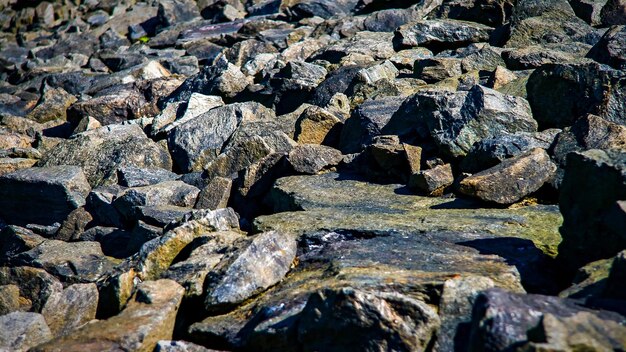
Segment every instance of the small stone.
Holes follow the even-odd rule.
[[[393,79],[398,76],[399,72],[391,61],[386,60],[382,63],[359,71],[357,76],[359,80],[368,84],[373,84],[378,81],[382,79]]]
[[[493,89],[497,90],[518,78],[515,74],[502,66],[498,66],[494,71],[493,74],[490,78],[490,85]]]
[[[66,241],[75,240],[83,233],[85,229],[93,220],[93,218],[90,213],[86,211],[84,207],[81,207],[76,209],[69,213],[65,221],[61,225],[58,231],[54,237],[54,239]]]
[[[50,296],[54,295],[62,291],[63,287],[60,281],[42,269],[25,266],[21,267],[0,267],[0,285],[17,286],[19,290],[19,304],[22,310],[27,311],[40,312]]]
[[[315,106],[311,106],[304,110],[296,122],[295,129],[294,140],[301,144],[321,144],[331,146],[337,145],[339,140],[339,134],[342,124],[339,118],[325,109]]]
[[[397,29],[393,40],[395,46],[401,48],[424,47],[431,49],[446,46],[462,47],[470,43],[487,42],[491,33],[494,32],[492,28],[476,23],[453,20],[438,20],[424,20],[402,26]]]
[[[498,165],[486,170],[473,175],[462,180],[459,186],[459,191],[466,195],[473,196],[485,201],[501,204],[511,204],[520,200],[524,197],[538,190],[542,185],[553,177],[556,170],[556,165],[551,161],[549,156],[545,150],[540,148],[535,148],[514,158],[507,159]]]
[[[310,174],[315,174],[330,167],[338,165],[342,158],[341,152],[333,148],[315,144],[304,144],[296,147],[291,151],[289,153],[287,159],[289,163],[297,173]]]
[[[77,101],[76,97],[68,93],[62,88],[52,88],[48,89],[45,89],[43,94],[38,104],[26,117],[37,122],[42,123],[57,119],[66,120],[66,111],[73,103]]]
[[[444,165],[440,165],[430,169],[421,171],[411,175],[409,182],[409,186],[414,189],[424,192],[430,196],[439,196],[443,194],[446,188],[450,186],[454,182],[454,178],[450,164],[446,164]]]
[[[447,78],[455,77],[459,76],[463,73],[460,59],[454,58],[440,58],[434,57],[432,58],[415,61],[414,72],[417,77],[427,82],[437,82]]]
[[[616,26],[610,28],[590,51],[587,55],[588,58],[591,58],[598,62],[607,64],[617,69],[626,70],[626,26]]]
[[[53,336],[67,335],[73,330],[95,319],[98,302],[98,291],[96,285],[92,283],[86,284],[75,284],[68,287],[61,292],[51,295],[43,308],[42,313],[51,331]]]
[[[209,181],[215,177],[230,177],[275,151],[266,143],[264,138],[259,136],[254,136],[238,143],[233,146],[213,160],[204,167],[204,173]]]
[[[223,177],[216,177],[209,182],[209,183],[206,187],[202,189],[198,196],[194,209],[206,209],[213,210],[221,208],[226,208],[227,206],[231,191],[233,180]]]
[[[13,351],[25,351],[32,347],[50,340],[53,336],[44,318],[41,314],[28,312],[15,312],[0,317],[0,348]]]

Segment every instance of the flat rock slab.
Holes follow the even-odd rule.
[[[0,217],[11,224],[24,225],[30,223],[50,225],[56,222],[62,223],[71,211],[85,204],[85,198],[91,189],[81,168],[76,166],[56,166],[24,169],[0,177]]]

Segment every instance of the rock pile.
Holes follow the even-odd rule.
[[[0,0],[0,351],[198,351],[221,350],[250,351],[597,351],[626,350],[626,3],[622,0],[404,0]]]

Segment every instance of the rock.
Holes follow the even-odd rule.
[[[280,115],[292,112],[309,99],[312,92],[325,78],[328,72],[325,68],[317,65],[304,62],[299,62],[290,62],[276,74],[271,78],[270,83],[274,96],[274,104],[276,108],[276,112]]]
[[[514,3],[509,1],[500,1],[496,2],[486,1],[463,0],[459,1],[446,1],[434,11],[437,18],[448,18],[468,21],[477,22],[493,27],[497,27],[506,23],[510,14],[511,10],[514,6]]]
[[[70,139],[61,142],[44,155],[37,165],[42,166],[71,165],[81,166],[91,186],[96,187],[116,178],[116,170],[122,166],[149,167],[159,167],[168,170],[172,168],[171,159],[167,152],[155,143],[149,140],[138,125],[112,125],[79,134]]]
[[[626,14],[626,8],[623,1],[617,0],[609,0],[603,7],[600,13],[601,21],[603,25],[622,25],[626,24],[625,16]]]
[[[516,74],[501,66],[497,66],[489,80],[489,86],[494,89],[497,90],[518,79]]]
[[[370,58],[376,60],[385,60],[396,54],[391,41],[394,34],[385,32],[369,32],[365,31],[356,33],[353,37],[340,40],[324,47],[317,52],[310,56],[310,60],[325,60],[334,63],[339,63],[344,59],[351,57],[357,57]]]
[[[595,46],[591,49],[587,55],[587,57],[592,59],[600,63],[607,64],[617,69],[626,70],[626,43],[626,26],[616,26],[610,28],[602,37]]]
[[[460,60],[455,58],[439,58],[436,57],[432,58],[415,61],[414,71],[415,75],[421,79],[428,82],[437,82],[447,78],[459,76],[463,73],[462,68],[462,64]]]
[[[597,26],[601,24],[600,12],[602,8],[606,3],[606,1],[588,0],[577,0],[570,2],[570,4],[577,17],[581,18],[587,23],[593,26]]]
[[[480,86],[475,86],[468,92],[452,92],[431,89],[422,91],[416,95],[417,112],[418,118],[425,122],[432,137],[443,154],[454,157],[465,156],[474,143],[486,138],[496,137],[506,133],[525,132],[536,132],[537,124],[530,112],[530,107],[525,99],[519,97],[504,95],[488,88]]]
[[[626,296],[623,291],[623,283],[626,276],[626,251],[622,251],[613,259],[611,267],[607,280],[604,295],[610,298],[622,300],[626,300]],[[623,202],[619,202],[622,209],[626,209],[626,204]]]
[[[445,49],[463,47],[470,43],[487,42],[493,30],[492,28],[476,23],[454,20],[436,19],[438,20],[424,20],[402,26],[395,31],[393,40],[395,48],[400,48],[425,47],[431,50],[438,51]]]
[[[600,117],[591,114],[579,119],[570,127],[565,128],[562,132],[557,135],[553,145],[551,146],[550,151],[559,167],[555,184],[560,185],[567,162],[567,155],[572,152],[594,149],[622,149],[626,148],[626,127],[618,124],[607,121]]]
[[[254,237],[246,244],[223,259],[213,271],[209,272],[206,279],[206,293],[205,304],[207,309],[213,310],[239,304],[254,295],[259,293],[280,281],[289,270],[295,257],[297,246],[293,237],[279,232],[272,231],[259,234]],[[258,266],[259,261],[265,263],[263,267]]]
[[[409,187],[420,191],[430,196],[437,196],[442,195],[447,187],[451,186],[454,181],[451,165],[449,164],[437,166],[431,169],[425,170],[412,174],[409,180]]]
[[[513,49],[503,52],[503,58],[506,63],[507,68],[514,70],[522,70],[538,68],[545,64],[554,64],[565,63],[576,60],[572,54],[539,46],[530,46],[520,49]]]
[[[215,159],[224,145],[235,131],[241,122],[265,118],[273,115],[268,109],[257,103],[236,103],[213,109],[174,128],[168,135],[168,144],[174,160],[179,168],[184,171],[198,170],[206,163]]]
[[[231,192],[232,184],[232,180],[222,177],[214,177],[206,187],[202,189],[198,196],[196,203],[194,206],[195,209],[206,209],[213,210],[227,207],[228,202]]]
[[[165,227],[182,220],[187,215],[194,211],[189,207],[183,207],[171,205],[157,205],[153,206],[142,206],[136,207],[136,213],[137,221],[141,221],[154,226]]]
[[[57,294],[63,290],[63,286],[55,277],[49,274],[44,270],[31,267],[4,267],[0,268],[0,285],[17,286],[19,291],[18,296],[19,303],[23,310],[28,311],[41,312],[49,297]]]
[[[536,191],[546,182],[550,180],[554,175],[556,167],[545,150],[540,148],[535,148],[513,158],[507,159],[498,165],[473,175],[462,180],[459,185],[459,191],[464,194],[478,198],[485,201],[501,204],[511,204]]]
[[[309,102],[320,107],[324,107],[329,104],[336,93],[345,93],[351,87],[351,83],[358,74],[362,67],[355,65],[350,65],[348,66],[344,66],[330,73],[323,82],[319,84],[312,94]]]
[[[40,123],[46,122],[57,119],[65,120],[67,118],[66,113],[66,109],[70,107],[77,99],[73,96],[69,94],[62,88],[54,88],[50,89],[45,89],[43,94],[38,104],[26,117]]]
[[[357,76],[359,80],[368,84],[373,84],[378,81],[382,79],[394,79],[398,76],[399,72],[391,61],[386,60],[382,63],[365,69],[360,70]]]
[[[137,187],[153,185],[163,182],[176,180],[175,179],[179,176],[168,170],[157,168],[140,168],[132,166],[124,166],[117,170],[118,176],[117,174],[118,183],[124,187]]]
[[[45,269],[45,270],[67,282],[93,282],[100,278],[113,265],[103,255],[100,244],[96,242],[66,242],[55,240],[47,240],[30,250],[19,254],[10,259],[14,265],[26,265]]]
[[[187,258],[172,265],[163,275],[163,277],[174,280],[184,287],[186,297],[194,297],[198,298],[202,296],[204,292],[204,285],[207,274],[211,272],[220,262],[224,257],[230,248],[235,242],[244,238],[243,234],[233,231],[221,231],[204,235],[200,239],[202,244],[193,249]]]
[[[295,127],[294,140],[301,144],[321,144],[331,146],[336,146],[339,142],[339,136],[342,125],[341,119],[328,111],[319,107],[314,106],[310,106],[303,111],[296,122]]]
[[[26,302],[23,300],[21,300],[19,288],[17,285],[0,285],[0,315],[4,315],[8,314],[12,312],[21,311],[27,311],[29,307],[26,306]]]
[[[264,138],[257,136],[253,137],[243,141],[232,147],[204,166],[204,173],[207,177],[207,179],[211,180],[216,177],[230,177],[275,151],[265,142]]]
[[[624,337],[623,317],[615,313],[585,309],[580,307],[570,300],[538,295],[525,295],[510,293],[500,289],[490,289],[480,294],[476,299],[472,316],[472,335],[470,348],[480,347],[487,351],[497,351],[517,346],[522,348],[570,349],[576,346],[583,346],[587,348],[614,349],[624,346]]]
[[[315,174],[330,167],[338,165],[342,158],[341,152],[333,148],[325,146],[313,144],[304,144],[296,147],[288,153],[287,160],[288,162],[296,173],[311,174]]]
[[[434,309],[423,302],[397,293],[371,293],[348,288],[342,289],[318,291],[310,296],[301,314],[298,329],[298,339],[303,343],[305,351],[326,350],[330,348],[340,351],[346,351],[356,348],[362,350],[378,349],[383,347],[393,350],[423,350],[429,344],[439,323],[439,319]]]
[[[45,167],[23,169],[0,177],[0,216],[6,221],[20,225],[31,223],[47,225],[63,221],[71,211],[85,204],[85,198],[91,190],[84,173],[79,166],[52,166]],[[33,207],[34,203],[39,206]]]
[[[176,315],[182,300],[184,289],[173,280],[160,280],[140,283],[136,292],[124,310],[117,316],[90,324],[76,330],[72,334],[59,337],[36,347],[32,351],[54,351],[60,349],[67,351],[82,351],[93,348],[100,350],[109,350],[122,349],[140,351],[152,351],[159,340],[172,339]]]
[[[190,0],[161,0],[158,4],[158,11],[157,16],[159,21],[163,27],[167,27],[192,20],[200,17],[200,12],[195,2]]]
[[[552,127],[562,128],[570,125],[578,118],[585,116],[590,113],[600,116],[609,121],[621,124],[625,123],[624,119],[623,104],[618,103],[623,100],[626,93],[626,86],[619,72],[606,66],[591,62],[582,63],[554,64],[545,65],[533,72],[528,81],[527,87],[528,99],[533,111],[533,115],[542,129]]]
[[[612,210],[616,205],[617,201],[626,199],[626,171],[626,153],[622,150],[609,150],[605,151],[593,149],[588,151],[570,153],[567,158],[567,164],[560,189],[559,206],[564,218],[561,233],[563,240],[559,247],[559,257],[566,270],[572,271],[586,263],[616,255],[621,249],[626,248],[626,239],[622,230],[617,227],[622,223],[626,214],[615,209],[616,214],[612,215]]]
[[[74,210],[68,215],[66,219],[61,225],[58,232],[55,234],[54,239],[66,241],[75,240],[83,233],[86,228],[93,220],[92,216],[83,206]]]
[[[25,312],[14,312],[0,317],[0,348],[8,350],[19,351],[23,351],[47,341],[53,337],[42,315],[37,313]]]
[[[525,132],[519,132],[512,134],[504,134],[497,137],[490,138],[486,138],[474,144],[460,165],[462,171],[470,173],[476,173],[495,166],[506,159],[519,155],[534,148],[540,148],[548,150],[552,145],[561,131],[557,129],[550,129],[540,132],[533,133]]]
[[[51,331],[53,336],[67,335],[73,330],[95,319],[98,302],[98,291],[95,284],[75,284],[68,287],[61,292],[51,295],[43,308],[42,313]]]
[[[162,340],[157,343],[155,350],[157,352],[210,352],[215,350],[210,350],[202,346],[194,344],[189,342],[183,341],[178,341]]]
[[[10,225],[3,228],[0,232],[2,239],[2,245],[0,248],[0,252],[3,257],[3,263],[7,259],[15,255],[31,249],[43,242],[45,238],[26,228],[19,227],[19,226]]]

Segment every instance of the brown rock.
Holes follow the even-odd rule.
[[[323,144],[333,146],[338,142],[341,123],[341,120],[326,110],[316,106],[312,106],[304,110],[296,122],[294,139],[299,143],[304,144]]]
[[[445,164],[443,165],[438,165],[431,169],[421,171],[412,175],[409,180],[409,187],[424,192],[430,196],[438,196],[442,195],[446,187],[450,186],[454,181],[454,177],[452,171],[451,164]]]

